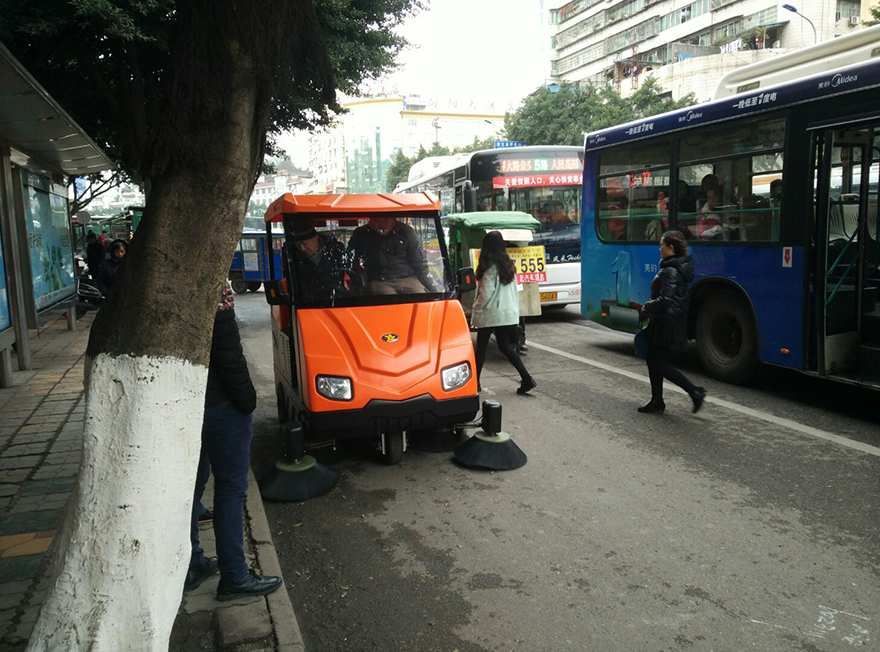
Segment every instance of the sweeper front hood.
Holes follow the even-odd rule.
[[[476,395],[476,385],[472,344],[468,326],[458,301],[447,300],[428,302],[296,311],[301,340],[310,345],[303,347],[303,365],[300,371],[303,386],[308,388],[303,397],[307,410],[314,412],[364,409],[371,401],[400,401],[416,397],[431,397],[435,402]],[[318,394],[315,383],[319,375],[347,378],[351,379],[352,395],[348,401],[332,400]],[[465,362],[470,365],[471,378],[467,383],[451,391],[443,390],[441,375],[442,369]]]

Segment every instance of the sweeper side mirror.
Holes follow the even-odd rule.
[[[264,281],[265,294],[266,300],[269,305],[289,305],[290,301],[290,296],[285,291],[282,280],[276,279],[274,280],[268,280]]]
[[[469,267],[458,269],[457,276],[457,289],[460,294],[477,289],[476,288],[476,283],[474,269]]]

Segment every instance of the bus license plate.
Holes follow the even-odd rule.
[[[540,302],[557,301],[557,292],[545,292],[540,294]]]

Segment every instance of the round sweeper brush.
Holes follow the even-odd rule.
[[[527,461],[527,456],[512,440],[509,435],[501,430],[501,405],[496,401],[488,400],[483,402],[482,413],[481,429],[476,431],[474,435],[455,449],[454,456],[457,461],[466,466],[484,468],[494,470],[510,470],[524,466]]]
[[[284,457],[276,463],[275,468],[271,471],[258,483],[262,497],[267,500],[282,502],[302,501],[326,494],[336,485],[339,479],[338,473],[318,462],[310,455],[305,455],[304,431],[298,423],[290,422],[282,425],[281,434],[284,446]]]
[[[262,497],[267,500],[282,502],[302,501],[326,494],[337,484],[339,477],[338,473],[326,466],[319,463],[311,455],[306,455],[293,463],[281,459],[276,463],[275,468],[258,483]]]

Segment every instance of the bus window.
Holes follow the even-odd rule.
[[[700,242],[736,240],[757,242],[776,241],[779,236],[779,210],[781,202],[782,153],[765,153],[760,150],[779,148],[784,139],[784,121],[775,119],[724,129],[703,130],[683,136],[678,147],[683,164],[678,170],[678,185],[679,191],[677,220],[680,230],[693,240]],[[709,156],[713,159],[711,163],[695,161]],[[695,195],[693,206],[690,195]],[[688,192],[686,201],[681,197]]]
[[[652,171],[638,170],[619,176],[611,176],[600,180],[598,206],[597,204],[599,238],[608,241],[658,241],[660,236],[668,227],[668,216],[665,202],[670,174],[669,169],[657,169]]]

